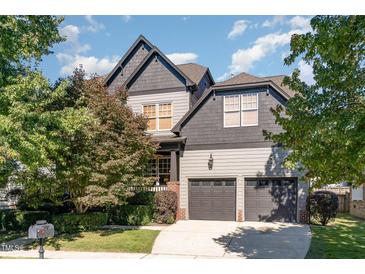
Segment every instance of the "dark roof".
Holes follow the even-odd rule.
[[[162,58],[175,70],[186,80],[186,85],[189,86],[194,86],[195,84],[185,73],[181,71],[179,67],[172,63],[171,60],[166,57],[166,55],[161,52],[158,48],[154,46],[150,52],[148,54],[141,62],[133,72],[123,84],[123,86],[128,87],[129,83],[135,78],[138,73],[150,59],[153,55],[157,54],[158,55]]]
[[[282,89],[291,97],[293,97],[295,94],[296,93],[287,86],[283,84],[283,80],[285,76],[286,75],[278,75],[276,76],[272,76],[262,77],[262,79],[270,80],[272,81],[278,86]]]
[[[258,82],[263,81],[261,78],[251,75],[247,73],[241,73],[237,75],[232,77],[231,78],[221,82],[216,83],[215,86],[217,87],[219,86],[234,85],[246,83],[254,83]]]
[[[154,47],[152,43],[146,39],[143,35],[140,35],[128,50],[118,62],[110,73],[105,75],[104,80],[104,84],[108,84],[107,83],[112,76],[113,76],[116,71],[129,56],[138,45],[142,42],[149,46],[151,48],[153,48]]]
[[[158,143],[169,143],[174,142],[172,143],[179,142],[183,142],[183,144],[186,140],[186,137],[181,137],[174,135],[168,135],[164,136],[152,136],[152,141]]]
[[[205,74],[208,70],[208,68],[199,64],[193,63],[187,63],[185,64],[181,64],[176,66],[186,75],[197,85],[198,85]]]
[[[294,96],[294,92],[287,87],[282,85],[282,81],[285,76],[281,75],[277,76],[261,77],[254,76],[246,73],[242,73],[227,80],[216,84],[207,89],[195,104],[180,120],[173,128],[172,130],[175,134],[179,132],[183,123],[192,115],[211,93],[216,90],[230,90],[241,87],[244,88],[249,88],[265,86],[269,87],[270,86],[279,92],[284,98],[288,99],[293,96]]]

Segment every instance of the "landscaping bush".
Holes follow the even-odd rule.
[[[309,212],[311,219],[312,219],[320,223],[324,226],[333,218],[335,217],[337,212],[338,206],[338,198],[336,194],[332,192],[328,191],[316,191],[308,196],[307,201],[307,211]]]
[[[8,210],[2,210],[0,213],[0,230],[13,231],[27,231],[30,226],[36,223],[37,220],[45,220],[49,222],[51,221],[51,216],[49,212],[45,211],[30,211]]]
[[[152,222],[153,218],[153,210],[152,206],[146,205],[121,205],[123,206],[118,206],[111,209],[110,214],[110,220],[112,224],[123,225],[146,225]]]
[[[90,213],[79,214],[73,213],[68,213],[59,215],[55,215],[52,220],[55,227],[55,230],[59,233],[70,233],[97,229],[99,227],[107,224],[108,218],[108,214],[103,212],[92,212]]]
[[[175,222],[175,218],[177,209],[177,195],[175,192],[169,191],[163,191],[161,192],[157,192],[155,195],[154,217],[154,220],[158,223],[165,223],[170,224]]]
[[[142,192],[137,192],[131,197],[127,199],[127,203],[130,205],[146,205],[153,206],[154,204],[154,198],[155,194],[154,192],[144,191],[140,191]]]

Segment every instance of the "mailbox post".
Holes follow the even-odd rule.
[[[32,239],[36,239],[39,240],[39,257],[40,259],[44,259],[44,246],[43,248],[45,238],[53,237],[54,235],[54,226],[46,221],[44,220],[38,220],[35,225],[30,226],[28,230],[28,238]]]

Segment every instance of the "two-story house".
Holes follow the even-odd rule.
[[[269,109],[279,104],[285,106],[286,102],[294,93],[282,84],[283,76],[257,77],[244,73],[235,76],[223,82],[215,83],[209,69],[198,64],[175,65],[155,46],[141,35],[104,80],[110,92],[118,86],[123,86],[128,92],[128,104],[135,112],[144,114],[148,119],[148,132],[159,145],[155,158],[150,161],[147,175],[156,177],[156,184],[165,184],[170,181],[178,181],[180,189],[179,206],[179,218],[184,219],[213,220],[232,220],[287,221],[292,222],[299,221],[301,213],[304,213],[307,185],[299,180],[300,173],[286,169],[281,165],[287,152],[278,145],[264,139],[263,129],[277,132],[281,131]]]

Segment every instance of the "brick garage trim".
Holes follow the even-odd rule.
[[[177,195],[177,207],[176,220],[185,220],[186,218],[186,209],[184,208],[180,208],[180,182],[178,181],[169,181],[171,182],[167,182],[167,190],[170,191],[175,192]]]

